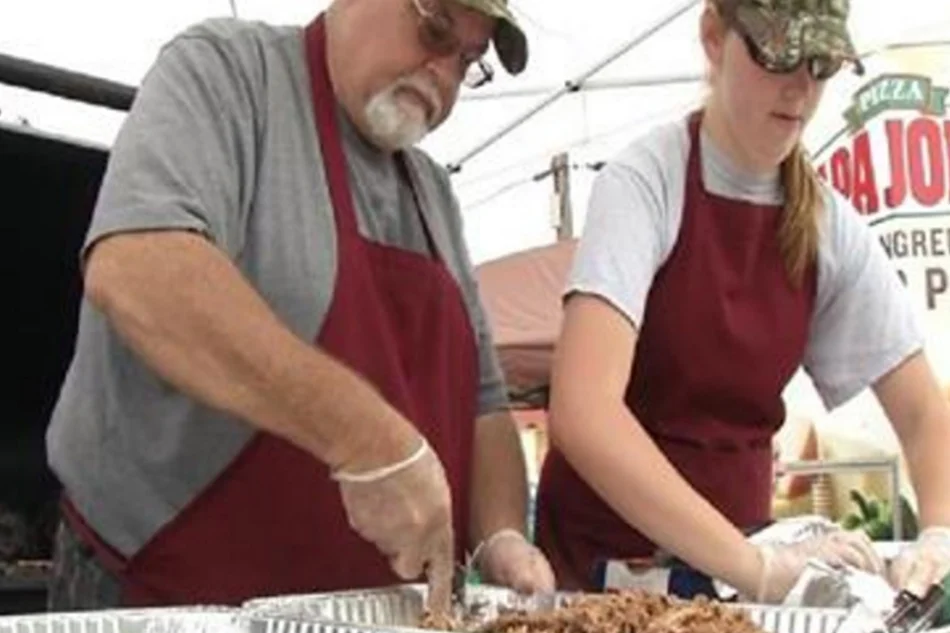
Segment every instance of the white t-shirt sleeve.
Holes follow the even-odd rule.
[[[924,338],[905,289],[879,241],[853,208],[835,192],[829,190],[819,258],[818,290],[809,341],[805,353],[804,366],[829,410],[841,405],[875,382],[923,346]]]
[[[596,178],[592,187],[584,230],[576,251],[565,294],[582,293],[595,295],[605,300],[621,313],[637,328],[641,323],[647,297],[656,271],[668,255],[669,233],[667,218],[668,196],[662,180],[626,161],[609,163]]]

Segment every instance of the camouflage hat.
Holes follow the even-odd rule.
[[[484,14],[496,20],[496,28],[492,38],[498,56],[505,69],[512,75],[516,75],[523,71],[526,65],[528,56],[527,40],[523,32],[509,8],[506,0],[454,0],[462,5]]]
[[[732,6],[735,15],[730,16],[753,41],[756,45],[773,59],[793,62],[816,57],[834,58],[854,62],[859,72],[863,72],[857,52],[847,26],[850,0],[717,0],[720,6]]]

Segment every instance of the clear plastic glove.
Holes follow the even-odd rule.
[[[394,572],[404,580],[413,580],[426,571],[429,583],[429,608],[435,611],[447,610],[450,603],[454,553],[450,490],[442,464],[426,442],[408,458],[396,464],[364,473],[334,473],[333,477],[339,482],[342,499],[351,528],[363,538],[373,544],[387,557]]]
[[[930,527],[922,531],[915,542],[902,550],[892,562],[889,571],[889,579],[895,588],[906,590],[919,597],[923,597],[932,584],[940,584],[945,576],[950,572],[950,527]]]
[[[805,568],[809,559],[817,559],[835,566],[848,566],[877,574],[884,574],[884,563],[876,552],[870,539],[863,531],[846,531],[840,530],[788,544],[767,544],[759,546],[763,563],[758,586],[755,596],[758,603],[781,603],[798,580]]]
[[[490,536],[474,553],[472,562],[486,581],[513,589],[523,594],[550,593],[555,590],[555,580],[553,570],[543,553],[526,539],[522,533],[513,529],[504,529]]]

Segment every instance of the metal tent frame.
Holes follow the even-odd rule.
[[[651,37],[698,4],[702,0],[687,0],[678,5],[670,12],[654,23],[634,35],[631,39],[575,77],[566,81],[563,85],[505,125],[496,132],[457,159],[446,166],[449,172],[454,174],[461,171],[463,164],[489,147],[531,118],[566,95],[578,92],[584,88],[588,79]],[[669,83],[663,78],[655,78],[661,83]],[[652,85],[647,82],[639,85]]]
[[[446,166],[451,174],[460,171],[464,163],[479,154],[525,122],[566,95],[581,91],[654,86],[697,81],[699,77],[692,75],[673,75],[607,80],[599,82],[589,80],[597,73],[660,31],[676,19],[701,2],[701,0],[685,0],[657,21],[639,31],[623,44],[579,74],[553,89],[542,87],[504,93],[466,94],[462,99],[490,99],[505,96],[531,96],[537,94],[546,95],[536,104],[455,160]],[[0,53],[0,83],[122,111],[130,110],[137,91],[135,87],[85,74]]]
[[[464,93],[462,100],[487,100],[510,97],[544,95],[542,99],[446,166],[451,174],[460,172],[464,164],[493,145],[509,133],[566,95],[586,91],[659,86],[699,82],[704,78],[697,74],[678,74],[612,79],[598,81],[590,79],[606,67],[644,42],[701,2],[703,0],[684,0],[661,18],[636,33],[623,44],[573,78],[566,80],[563,85],[520,88],[499,91]],[[0,83],[119,110],[128,111],[137,93],[135,87],[72,71],[7,55],[0,53]],[[908,44],[889,44],[873,47],[859,56],[864,58],[879,52]]]

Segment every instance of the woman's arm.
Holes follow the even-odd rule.
[[[873,389],[895,430],[901,443],[908,465],[912,483],[918,498],[922,526],[950,526],[950,420],[950,406],[941,391],[923,352],[917,352],[874,384]]]
[[[630,321],[605,301],[591,295],[575,294],[566,303],[563,328],[553,367],[550,430],[552,441],[577,471],[624,520],[666,550],[688,562],[694,567],[735,587],[747,595],[755,595],[762,569],[762,563],[758,550],[676,472],[625,404],[624,397],[635,352],[637,333]]]
[[[950,445],[950,407],[938,387],[936,380],[923,352],[918,351],[874,384],[873,389],[899,437],[909,468],[912,483],[917,494],[922,530],[915,544],[904,549],[890,567],[890,580],[897,587],[922,597],[933,584],[941,583],[950,570],[950,460],[946,454]]]

